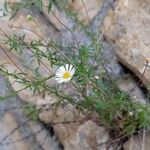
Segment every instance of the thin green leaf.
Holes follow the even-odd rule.
[[[6,11],[7,13],[8,11],[8,4],[6,0],[4,3],[4,7]]]
[[[48,12],[49,14],[52,8],[52,0],[49,0],[48,8]]]

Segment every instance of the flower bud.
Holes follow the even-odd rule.
[[[95,78],[97,81],[99,78],[99,76],[95,75],[94,79]]]
[[[27,15],[27,20],[31,21],[33,19],[31,15]]]
[[[146,63],[150,63],[150,58],[146,58]]]
[[[133,112],[129,112],[129,115],[132,116],[133,116]]]

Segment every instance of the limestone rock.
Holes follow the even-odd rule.
[[[71,150],[69,149],[76,150],[84,150],[82,149],[89,150],[104,150],[106,149],[106,145],[103,143],[107,142],[107,141],[109,137],[107,131],[105,130],[106,129],[97,125],[97,124],[90,120],[88,121],[85,120],[85,116],[82,114],[77,112],[77,111],[72,105],[68,105],[64,108],[60,107],[54,110],[50,110],[45,112],[44,111],[39,115],[40,119],[48,124],[52,124],[54,131],[58,138],[61,142],[63,145],[65,150]]]
[[[114,50],[119,61],[126,66],[131,70],[132,70],[140,79],[144,71],[146,61],[147,60],[145,59],[150,57],[150,9],[150,1],[148,0],[131,0],[133,1],[125,0],[120,0],[116,1],[115,7],[111,10],[105,19],[103,25],[102,29],[105,34],[107,40],[112,43],[114,44]],[[150,69],[147,69],[142,80],[147,87],[150,81]]]
[[[56,140],[55,136],[50,134],[50,131],[46,129],[44,125],[43,125],[39,122],[34,122],[25,116],[24,111],[23,103],[16,97],[11,97],[5,101],[0,103],[0,150],[21,150],[19,149],[26,150],[39,150],[43,149],[48,150],[60,150],[58,141]],[[6,82],[2,76],[0,76],[0,95],[2,96],[6,95],[11,92],[9,91],[11,90],[9,86],[7,80]]]
[[[6,141],[2,141],[5,143],[0,144],[0,149],[7,150],[21,150],[19,149],[26,150],[31,150],[30,146],[27,141],[23,140],[19,140],[24,138],[22,136],[19,131],[20,130],[16,130],[16,132],[13,132],[15,133],[9,135],[8,139]],[[15,122],[15,118],[9,113],[6,113],[2,119],[0,121],[1,122],[0,125],[0,141],[7,135],[12,132],[15,128],[17,128],[18,125],[16,121]],[[14,144],[11,144],[12,143]]]
[[[69,104],[70,105],[68,105],[64,107],[59,107],[55,109],[53,109],[49,108],[48,111],[41,111],[40,115],[39,113],[39,118],[43,121],[48,124],[48,123],[52,124],[53,127],[56,134],[61,142],[64,143],[65,140],[70,137],[70,135],[74,134],[79,126],[80,126],[83,121],[84,116],[79,113],[78,112],[73,106]]]
[[[79,127],[75,134],[70,137],[65,143],[64,146],[66,150],[71,150],[69,149],[76,150],[106,150],[106,145],[104,144],[109,138],[107,131],[106,132],[105,128],[98,126],[93,122],[92,121],[88,121]]]
[[[57,2],[60,7],[64,6],[65,7],[69,10],[73,11],[78,16],[79,20],[83,21],[87,23],[90,23],[95,16],[96,16],[98,12],[101,8],[103,3],[103,0],[70,0],[66,3],[64,1],[60,1],[58,0]],[[47,12],[48,0],[44,1],[44,3],[45,6],[43,11],[44,13],[47,17],[51,23],[58,31],[68,28],[72,28],[73,24],[73,23],[70,22],[72,21],[68,19],[64,13],[65,12],[60,12],[60,10],[58,10],[58,8],[53,5],[50,13]]]
[[[45,15],[48,19],[50,23],[54,26],[57,31],[59,31],[67,28],[65,26],[69,27],[68,26],[68,20],[65,16],[64,13],[59,13],[61,12],[57,9],[59,8],[56,8],[53,4],[51,12],[49,14],[47,10],[48,0],[47,0],[43,3],[46,4],[43,6],[45,6],[43,10],[43,11]]]
[[[75,11],[73,12],[77,13],[80,20],[83,20],[87,22],[93,21],[91,20],[96,16],[98,12],[101,8],[103,3],[103,0],[76,0],[72,1],[74,0],[69,0],[69,6],[68,4],[69,9]]]

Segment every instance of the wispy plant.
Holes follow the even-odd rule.
[[[44,97],[49,94],[54,94],[57,98],[57,105],[62,104],[64,105],[70,103],[81,111],[85,111],[96,112],[99,116],[98,123],[118,132],[121,135],[123,135],[136,132],[143,128],[150,128],[150,107],[139,103],[134,103],[131,101],[128,93],[121,92],[117,86],[114,83],[106,74],[107,70],[104,74],[96,68],[99,66],[95,66],[95,62],[100,65],[103,70],[106,70],[100,60],[103,59],[101,55],[102,46],[99,42],[99,36],[93,34],[92,32],[85,29],[86,34],[92,39],[90,44],[81,45],[72,47],[63,47],[55,41],[46,39],[42,37],[38,40],[26,41],[26,36],[16,36],[18,35],[9,36],[1,29],[2,32],[5,39],[5,44],[11,52],[19,53],[18,60],[20,55],[26,51],[32,53],[32,60],[30,63],[31,66],[33,62],[37,64],[37,67],[33,68],[26,66],[27,72],[24,71],[21,69],[11,60],[16,66],[16,71],[10,72],[5,65],[1,65],[0,70],[5,77],[10,77],[18,83],[24,87],[15,93],[28,89],[33,90],[33,94],[38,94]],[[43,6],[43,2],[41,0],[37,1],[29,1],[25,1],[13,4],[10,4],[8,9],[8,4],[9,3],[5,2],[5,9],[8,13],[10,8],[11,8],[10,14],[11,13],[13,17],[22,7],[37,6],[41,10]],[[33,104],[28,104],[25,110],[27,115],[33,119],[33,120],[37,120],[38,112]],[[41,66],[45,68],[50,73],[46,76],[42,76],[39,70]],[[65,92],[62,88],[66,83],[75,94]],[[49,0],[48,12],[50,12],[52,5],[53,1]],[[6,100],[11,94],[7,96],[0,96],[0,101]],[[6,56],[10,58],[8,54],[3,50],[3,46],[0,47],[6,55]],[[84,28],[85,27],[82,23],[77,21],[77,23]],[[54,68],[59,68],[57,74],[54,70]],[[49,84],[51,80],[55,81],[55,84]],[[33,73],[30,75],[27,73],[29,71]],[[49,63],[47,64],[42,60],[45,60]],[[71,50],[75,48],[75,51]],[[78,94],[78,97],[75,95]]]

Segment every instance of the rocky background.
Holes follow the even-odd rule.
[[[5,102],[0,104],[0,150],[59,150],[63,149],[68,150],[108,150],[107,143],[112,140],[106,128],[99,126],[91,120],[87,119],[83,113],[78,116],[77,110],[71,105],[53,110],[51,106],[55,101],[55,97],[50,96],[46,96],[45,99],[37,95],[32,95],[31,91],[21,91],[17,97],[10,98]],[[150,70],[147,69],[143,77],[142,76],[147,58],[150,58],[150,0],[76,0],[70,0],[68,7],[76,12],[80,19],[91,25],[91,30],[96,33],[96,32],[100,31],[104,34],[102,40],[104,47],[104,57],[108,60],[110,60],[109,64],[106,63],[107,70],[111,74],[113,78],[117,80],[118,85],[121,90],[127,91],[134,87],[137,81],[133,80],[135,76],[140,79],[142,79],[142,87],[148,88],[150,81]],[[67,17],[65,13],[58,7],[53,6],[52,11],[49,15],[45,9],[42,13],[39,13],[35,10],[25,9],[21,10],[14,20],[9,21],[9,17],[3,17],[3,13],[0,10],[0,28],[4,30],[9,35],[16,34],[20,35],[27,34],[28,39],[29,41],[38,37],[28,30],[32,30],[36,32],[40,35],[42,29],[42,32],[47,39],[51,38],[63,44],[73,43],[73,37],[66,27],[72,30],[74,27],[74,22]],[[149,150],[150,136],[148,132],[142,132],[128,140],[121,146],[114,141],[110,144],[109,150],[122,149],[126,150]],[[21,108],[25,102],[31,102],[39,106],[40,111],[39,115],[39,119],[36,123],[28,119]],[[21,66],[21,62],[16,59],[16,54],[7,51],[7,47],[0,48],[0,64],[7,63],[7,68],[11,71],[15,70],[15,65],[7,57],[3,50],[12,58],[14,62]],[[0,95],[7,95],[10,91],[19,89],[21,85],[8,83],[13,83],[12,79],[7,80],[0,76]],[[146,96],[141,89],[141,87],[136,87],[131,94],[132,101],[139,101],[146,104],[150,101],[144,97]],[[80,28],[77,28],[73,30],[76,37],[81,43],[88,43],[89,40]],[[32,22],[27,21],[27,15],[32,15],[38,24],[38,26]],[[27,54],[24,54],[23,58],[29,62],[31,61]],[[41,67],[41,73],[46,74],[47,70],[43,67]],[[4,1],[0,0],[0,9],[2,9]],[[78,117],[79,120],[83,120],[85,121],[72,122]],[[45,0],[45,6],[47,5],[47,1]],[[126,72],[127,68],[131,71]],[[0,44],[4,44],[1,41],[0,39]]]

